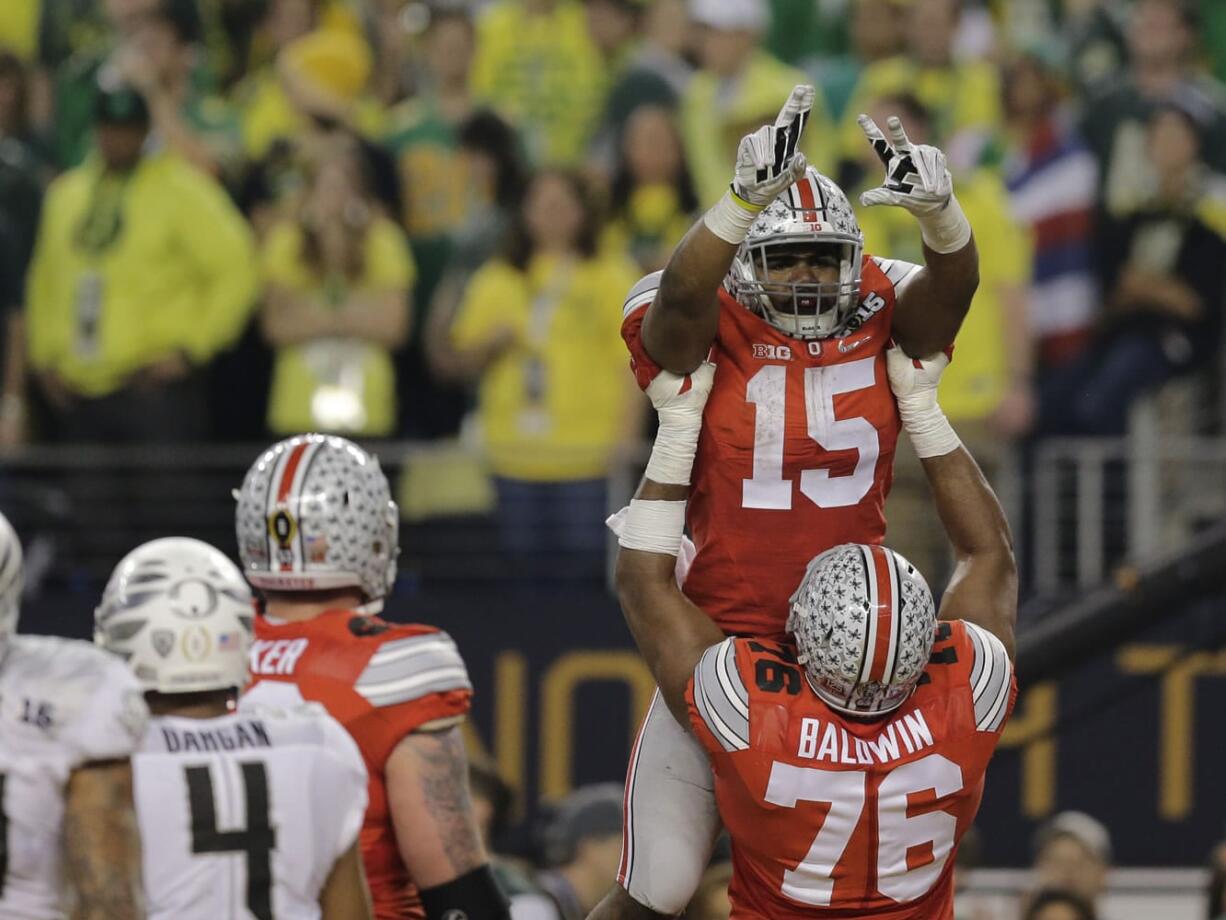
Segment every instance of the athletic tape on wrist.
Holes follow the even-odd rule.
[[[971,227],[956,197],[951,193],[950,199],[944,208],[937,213],[918,217],[923,241],[933,251],[943,254],[953,253],[965,247],[970,240],[972,234]]]
[[[677,427],[663,422],[657,432],[651,455],[645,471],[645,477],[660,484],[673,485],[689,485],[696,452],[702,416],[698,415],[694,424]]]
[[[723,240],[733,245],[739,245],[746,237],[750,228],[762,209],[748,202],[736,195],[729,189],[717,203],[705,213],[703,220],[710,231]]]
[[[907,433],[917,456],[921,459],[942,456],[952,452],[961,446],[962,442],[938,404],[921,412],[907,412],[900,405],[900,414],[904,429]]]
[[[619,540],[619,545],[624,548],[675,556],[679,554],[684,529],[686,501],[662,501],[633,499],[630,504]]]

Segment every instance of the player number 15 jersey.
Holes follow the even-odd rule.
[[[864,256],[859,306],[835,336],[808,340],[788,337],[720,289],[719,320],[713,356],[717,369],[696,454],[687,519],[698,552],[684,584],[685,593],[729,634],[783,637],[788,598],[812,557],[841,542],[881,543],[885,532],[884,503],[892,477],[892,461],[900,425],[884,364],[897,290],[919,269],[916,265]],[[640,340],[643,320],[658,290],[660,272],[644,277],[627,298],[622,329],[639,385],[645,389],[659,370]]]

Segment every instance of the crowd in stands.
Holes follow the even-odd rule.
[[[0,16],[0,300],[4,309],[0,447],[42,442],[144,444],[248,439],[312,429],[363,437],[445,441],[476,432],[506,545],[537,552],[566,546],[598,568],[601,514],[607,477],[645,423],[617,332],[623,295],[641,273],[660,268],[693,219],[723,192],[739,137],[772,116],[795,82],[813,82],[821,89],[803,143],[808,159],[854,194],[878,178],[855,116],[900,113],[912,138],[945,148],[982,254],[980,288],[941,394],[946,411],[989,472],[1009,445],[1047,435],[1121,435],[1137,397],[1219,359],[1226,243],[1226,11],[1208,0],[478,0],[5,0]],[[889,209],[860,213],[868,252],[923,261],[915,223]],[[905,483],[920,476],[900,459],[898,516],[918,514]],[[479,478],[461,462],[449,474]]]

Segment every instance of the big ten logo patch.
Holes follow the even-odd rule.
[[[268,532],[276,543],[276,549],[277,561],[283,565],[291,565],[293,561],[292,543],[296,535],[297,528],[296,521],[284,508],[280,508],[268,517]]]
[[[791,348],[787,345],[766,344],[756,343],[752,345],[752,353],[754,358],[766,360],[792,360],[792,355]]]

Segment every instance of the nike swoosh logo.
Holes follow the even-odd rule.
[[[870,340],[872,336],[864,336],[849,343],[839,342],[837,347],[840,353],[847,353],[854,350]]]

